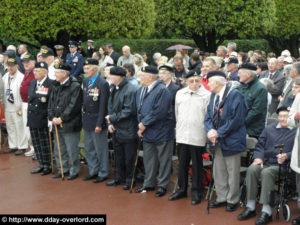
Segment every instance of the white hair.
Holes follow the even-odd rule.
[[[161,57],[161,53],[157,52],[155,54],[154,52],[153,59],[159,59]]]
[[[224,77],[220,76],[212,76],[214,77],[210,77],[209,80],[218,82],[219,83],[222,85],[225,85],[226,83],[226,79]]]
[[[14,50],[12,51],[16,52],[16,47],[13,45],[9,45],[7,48],[7,50]]]
[[[231,51],[236,51],[237,45],[235,42],[230,42],[227,44],[227,48],[229,48],[233,50]]]

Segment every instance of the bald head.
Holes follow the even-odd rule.
[[[123,55],[127,57],[130,55],[130,47],[126,45],[124,47],[123,45],[122,51]]]

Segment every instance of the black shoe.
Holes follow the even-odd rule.
[[[192,191],[192,197],[191,204],[194,205],[199,204],[200,203],[202,199],[202,195],[197,192],[199,191]]]
[[[132,184],[126,184],[123,186],[123,190],[129,190],[131,185]],[[133,183],[133,188],[135,186]]]
[[[177,191],[171,195],[170,195],[168,199],[169,201],[173,201],[178,199],[187,197],[187,193],[184,191],[179,190]]]
[[[251,211],[251,209],[247,207],[246,207],[243,212],[239,214],[237,218],[240,220],[246,220],[248,219],[256,216],[256,214],[255,210],[253,211]]]
[[[261,215],[256,219],[255,224],[258,225],[263,225],[267,224],[272,221],[272,215],[269,216],[266,212],[261,212]]]
[[[209,204],[209,208],[217,208],[221,207],[226,206],[227,202],[220,202],[214,201],[214,202]]]
[[[297,218],[292,220],[292,224],[295,225],[300,225],[300,217]]]
[[[236,210],[239,204],[240,203],[234,203],[236,204],[231,203],[227,203],[226,210],[226,211],[231,212]]]
[[[41,173],[42,177],[43,176],[50,174],[52,171],[52,169],[50,168],[45,168]]]
[[[16,152],[18,149],[12,149],[10,148],[4,151],[5,154],[12,153]]]
[[[52,178],[56,179],[57,178],[61,178],[61,173],[56,174],[52,175]],[[64,173],[64,177],[68,176],[69,174],[69,172],[65,172],[67,173]]]
[[[153,187],[142,187],[137,189],[136,188],[135,193],[142,193],[150,191],[154,191],[156,189]]]
[[[114,180],[116,179],[106,182],[106,185],[109,186],[116,186],[121,184],[122,183],[118,180]]]
[[[158,187],[157,192],[155,194],[156,197],[161,197],[165,195],[166,193],[166,189],[161,187]]]
[[[82,180],[86,181],[94,179],[97,177],[97,174],[93,175],[91,175],[85,176]]]
[[[78,176],[78,174],[73,174],[75,175],[69,175],[67,179],[69,180],[73,180],[77,178]]]
[[[26,151],[26,149],[18,149],[15,153],[15,155],[23,155]]]
[[[43,167],[39,167],[31,171],[31,174],[34,174],[39,173],[43,171]]]
[[[94,183],[99,183],[104,181],[108,179],[108,177],[101,177],[97,176],[96,179],[93,180]]]

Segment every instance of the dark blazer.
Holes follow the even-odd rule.
[[[103,128],[107,127],[105,117],[107,114],[107,107],[109,95],[109,85],[107,81],[99,76],[97,78],[91,87],[88,87],[88,85],[90,78],[85,78],[83,82],[83,121],[82,119],[83,128],[87,131],[94,131],[96,126]]]
[[[282,93],[283,98],[279,104],[278,107],[279,107],[285,104],[286,100],[287,102],[289,98],[293,98],[292,91],[292,89],[294,82],[293,80],[286,89],[285,92]]]
[[[271,104],[269,108],[269,113],[272,115],[276,110],[279,103],[278,97],[281,95],[285,84],[285,78],[283,74],[279,71],[277,70],[273,76],[271,80],[274,82],[275,87],[269,90],[270,94],[272,95],[272,99]],[[259,79],[265,78],[269,78],[270,72],[268,71],[263,71],[260,76]]]
[[[212,129],[216,129],[218,134],[217,144],[222,150],[224,156],[232,155],[246,150],[246,117],[248,108],[246,100],[244,96],[237,90],[229,86],[232,84],[227,83],[225,88],[224,95],[218,109],[218,118],[217,127],[215,127],[213,122],[214,110],[214,105],[215,93],[211,94],[210,102],[207,108],[207,113],[205,117],[204,125],[207,132]]]
[[[81,130],[82,124],[82,117],[81,113],[82,109],[82,91],[80,83],[73,77],[71,76],[67,82],[62,85],[58,81],[53,81],[53,88],[50,97],[48,107],[48,117],[51,122],[54,117],[61,117],[63,124],[63,128],[57,127],[66,133],[69,132],[76,132]]]
[[[69,53],[66,58],[66,63],[70,65],[72,69],[71,69],[70,73],[72,77],[73,76],[80,82],[82,81],[81,74],[83,73],[83,69],[84,61],[83,56],[77,52],[76,52],[73,57],[71,53]]]
[[[231,75],[230,73],[229,79],[232,81],[239,81],[238,72],[240,70],[238,70],[234,71]]]
[[[175,103],[175,99],[177,91],[180,89],[178,85],[174,84],[174,83],[172,80],[171,82],[167,88],[170,92],[172,96],[172,104],[174,107]]]
[[[120,56],[121,55],[117,52],[113,51],[110,55],[110,56],[113,60],[115,65],[117,65],[118,60]]]
[[[90,58],[91,58],[93,54],[95,51],[95,47],[94,46],[90,46],[90,48],[88,45],[87,52],[87,57]]]
[[[47,128],[48,126],[48,110],[47,112],[48,106],[49,98],[52,91],[52,81],[47,77],[45,81],[43,82],[42,86],[46,88],[48,88],[45,94],[36,93],[37,81],[36,79],[32,80],[29,87],[28,94],[28,104],[27,121],[27,125],[31,128]]]
[[[165,85],[161,80],[157,80],[151,90],[147,93],[145,95],[143,99],[143,104],[141,104],[142,98],[142,94],[144,90],[144,87],[141,87],[138,91],[136,97],[137,108],[138,114],[138,121],[143,123],[144,126],[146,126],[146,130],[143,133],[143,141],[153,143],[168,141],[174,138],[174,121],[172,113],[172,97],[170,93],[167,89]]]

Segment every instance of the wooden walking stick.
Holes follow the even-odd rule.
[[[142,139],[139,139],[139,145],[138,143],[137,153],[136,157],[135,164],[132,177],[130,188],[130,191],[128,192],[132,193],[132,190],[135,179],[135,175],[137,167],[138,160],[139,154],[139,150],[141,146],[142,142]]]
[[[49,139],[50,151],[51,162],[52,174],[54,173],[53,157],[53,152],[52,141],[50,128],[48,128]]]
[[[61,152],[59,140],[57,125],[55,125],[55,129],[56,135],[57,145],[59,156],[60,165],[61,171],[62,180],[64,180],[64,175],[62,161],[61,156]],[[61,126],[62,128],[62,125]]]

